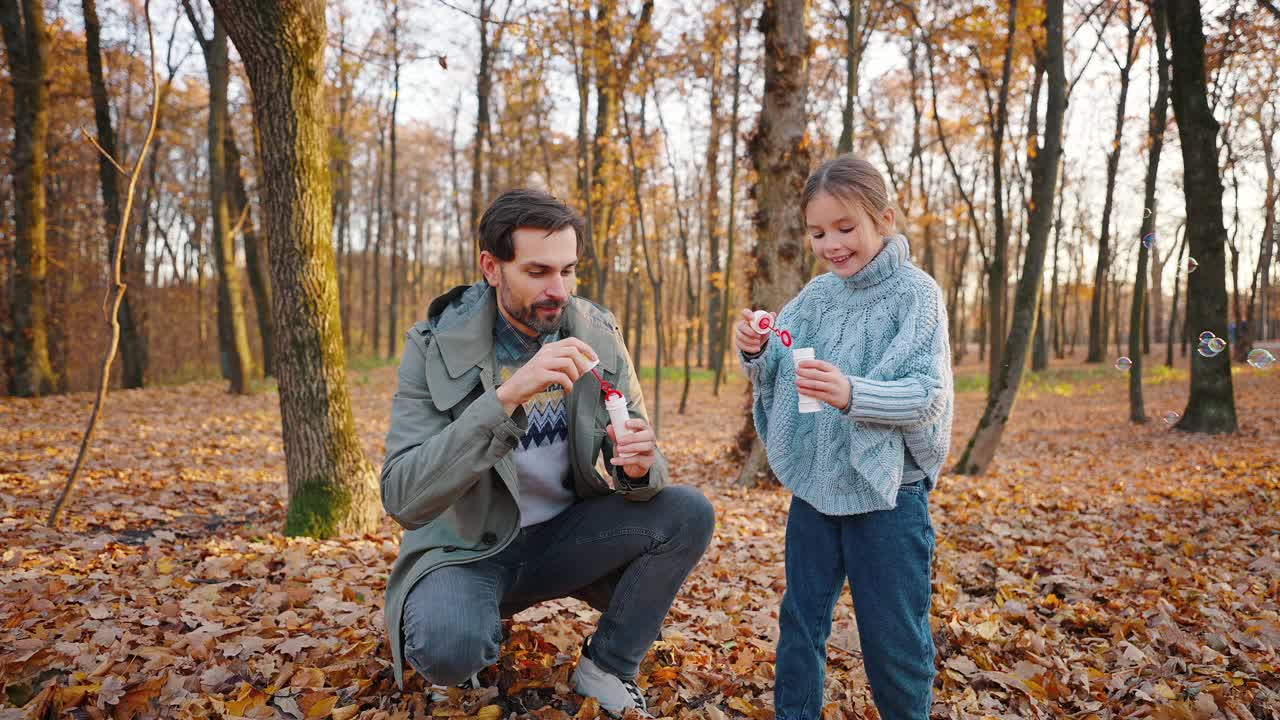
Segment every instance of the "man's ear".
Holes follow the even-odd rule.
[[[482,251],[480,257],[480,266],[485,279],[492,287],[498,287],[500,283],[500,279],[501,275],[499,265],[500,261],[493,254],[488,251]]]

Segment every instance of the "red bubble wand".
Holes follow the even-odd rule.
[[[785,347],[791,347],[792,343],[792,335],[786,330],[780,330],[776,327],[773,315],[767,311],[763,310],[755,310],[750,324],[757,333],[763,335],[767,335],[771,333],[777,334]]]
[[[605,395],[606,401],[618,398],[625,398],[624,394],[612,386],[609,382],[605,380],[599,372],[595,368],[594,363],[589,369],[591,373],[596,376],[601,386],[601,390]]]

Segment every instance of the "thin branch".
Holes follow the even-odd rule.
[[[459,7],[445,0],[434,0],[444,6],[455,11],[463,14],[475,20],[482,20],[481,16],[476,14],[472,11]],[[526,23],[505,20],[496,20],[491,17],[482,19],[487,23],[492,23],[502,25],[511,25],[522,26]]]
[[[203,29],[203,16],[198,17],[194,8],[189,0],[182,0],[181,3],[189,19],[192,26],[195,38],[206,54],[208,53],[210,39],[205,36]]]
[[[149,128],[138,157],[133,165],[124,208],[112,259],[111,276],[111,310],[108,318],[111,332],[108,346],[103,358],[98,390],[76,461],[64,487],[49,516],[47,524],[50,529],[56,525],[60,512],[69,496],[83,463],[107,394],[110,380],[112,362],[118,347],[120,332],[118,312],[126,291],[126,286],[122,281],[123,249],[126,243],[138,179],[155,134],[158,121],[159,99],[159,86],[156,73],[154,33],[150,13],[150,0],[145,0],[143,9],[148,33],[152,87],[152,108]]]
[[[235,224],[231,229],[229,235],[232,238],[238,237],[247,219],[250,203],[246,202],[242,208],[240,215]]]
[[[81,125],[80,129],[83,135],[117,170],[121,175],[127,175],[128,173],[99,143],[95,137],[91,134],[85,126]]]

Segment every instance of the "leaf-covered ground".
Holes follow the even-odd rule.
[[[284,466],[275,393],[237,399],[211,382],[112,394],[85,473],[58,531],[42,525],[75,457],[91,395],[0,401],[0,717],[247,717],[251,718],[590,717],[599,711],[566,687],[581,639],[592,628],[596,613],[574,601],[545,604],[516,617],[500,665],[482,675],[493,688],[430,703],[417,676],[401,694],[392,682],[381,609],[385,577],[396,554],[399,531],[389,520],[376,535],[336,542],[283,538]],[[1170,431],[1159,416],[1185,404],[1186,373],[1165,374],[1146,390],[1150,424],[1129,424],[1124,376],[1114,370],[1074,367],[1056,370],[1025,387],[994,469],[982,478],[945,475],[930,501],[938,538],[933,624],[939,651],[934,718],[1277,718],[1280,704],[1280,372],[1239,368],[1234,376],[1242,430],[1231,437],[1202,437]],[[717,507],[719,524],[713,545],[680,596],[639,678],[657,715],[772,719],[772,661],[781,592],[786,493],[776,489],[739,489],[726,452],[741,417],[743,385],[737,378],[717,400],[705,384],[695,385],[688,415],[677,416],[678,383],[666,382],[663,436],[677,482],[700,486]],[[877,718],[866,683],[847,591],[837,609],[830,658],[827,717]],[[357,423],[371,457],[380,458],[395,370],[385,368],[352,375]],[[953,461],[976,422],[984,395],[976,387],[959,393]]]

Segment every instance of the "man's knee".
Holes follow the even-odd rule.
[[[716,522],[714,506],[701,491],[693,487],[677,485],[665,488],[657,497],[662,499],[665,506],[663,514],[676,524],[674,530],[688,541],[689,545],[702,551],[706,549],[714,532]]]
[[[501,625],[483,627],[468,623],[452,624],[437,622],[425,622],[418,627],[405,629],[405,656],[410,663],[429,683],[449,687],[457,685],[484,668],[498,662],[501,645]]]

